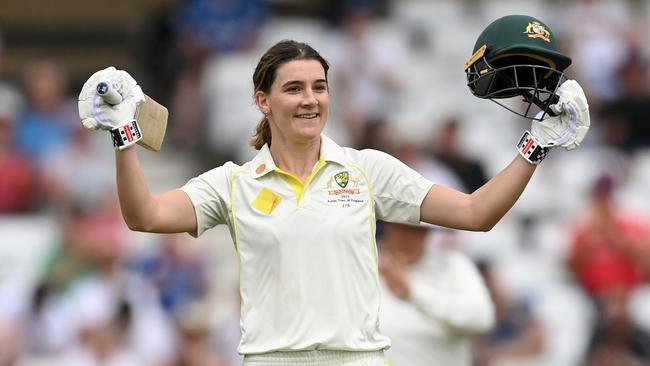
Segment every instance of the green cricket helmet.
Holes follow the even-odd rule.
[[[473,54],[465,65],[468,86],[475,96],[493,101],[514,113],[529,118],[536,113],[533,104],[553,115],[553,111],[548,107],[558,101],[556,91],[560,84],[566,80],[563,72],[571,63],[571,58],[559,52],[556,39],[549,27],[534,17],[523,15],[508,15],[493,21],[479,36],[474,46]],[[496,100],[520,96],[527,102],[524,113],[517,111]]]

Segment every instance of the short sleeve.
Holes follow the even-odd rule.
[[[364,164],[369,176],[377,220],[378,219],[390,222],[416,224],[420,224],[420,206],[433,183],[405,164],[388,154],[374,150],[363,150],[365,156]]]
[[[197,222],[197,233],[190,233],[196,237],[200,236],[203,232],[215,226],[228,223],[230,180],[231,173],[235,165],[227,162],[224,166],[218,167],[189,180],[180,190],[184,191],[189,197],[193,204],[195,211]]]

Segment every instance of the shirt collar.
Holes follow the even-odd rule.
[[[251,168],[251,176],[256,179],[274,170],[276,166],[273,160],[268,144],[264,144],[255,157],[251,161],[250,170]]]
[[[331,139],[325,135],[321,133],[321,150],[320,154],[321,159],[329,162],[333,162],[341,165],[345,165],[348,160],[344,152],[344,149]]]
[[[270,172],[275,170],[276,166],[273,160],[268,144],[264,144],[255,157],[251,161],[250,169],[252,178],[256,179]],[[342,147],[325,135],[321,133],[321,145],[320,158],[328,162],[333,162],[344,166],[347,160]]]

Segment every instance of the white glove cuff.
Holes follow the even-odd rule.
[[[136,120],[134,120],[119,127],[110,130],[111,137],[113,142],[113,146],[118,150],[123,150],[138,142],[138,141],[142,139],[142,134],[140,129]]]
[[[547,155],[550,150],[550,148],[542,146],[532,135],[529,131],[525,131],[519,141],[516,145],[516,147],[520,155],[530,163],[536,165],[540,163]]]

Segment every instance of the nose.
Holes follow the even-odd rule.
[[[317,105],[318,101],[315,96],[314,91],[310,89],[305,89],[302,102],[304,106],[310,106]]]

